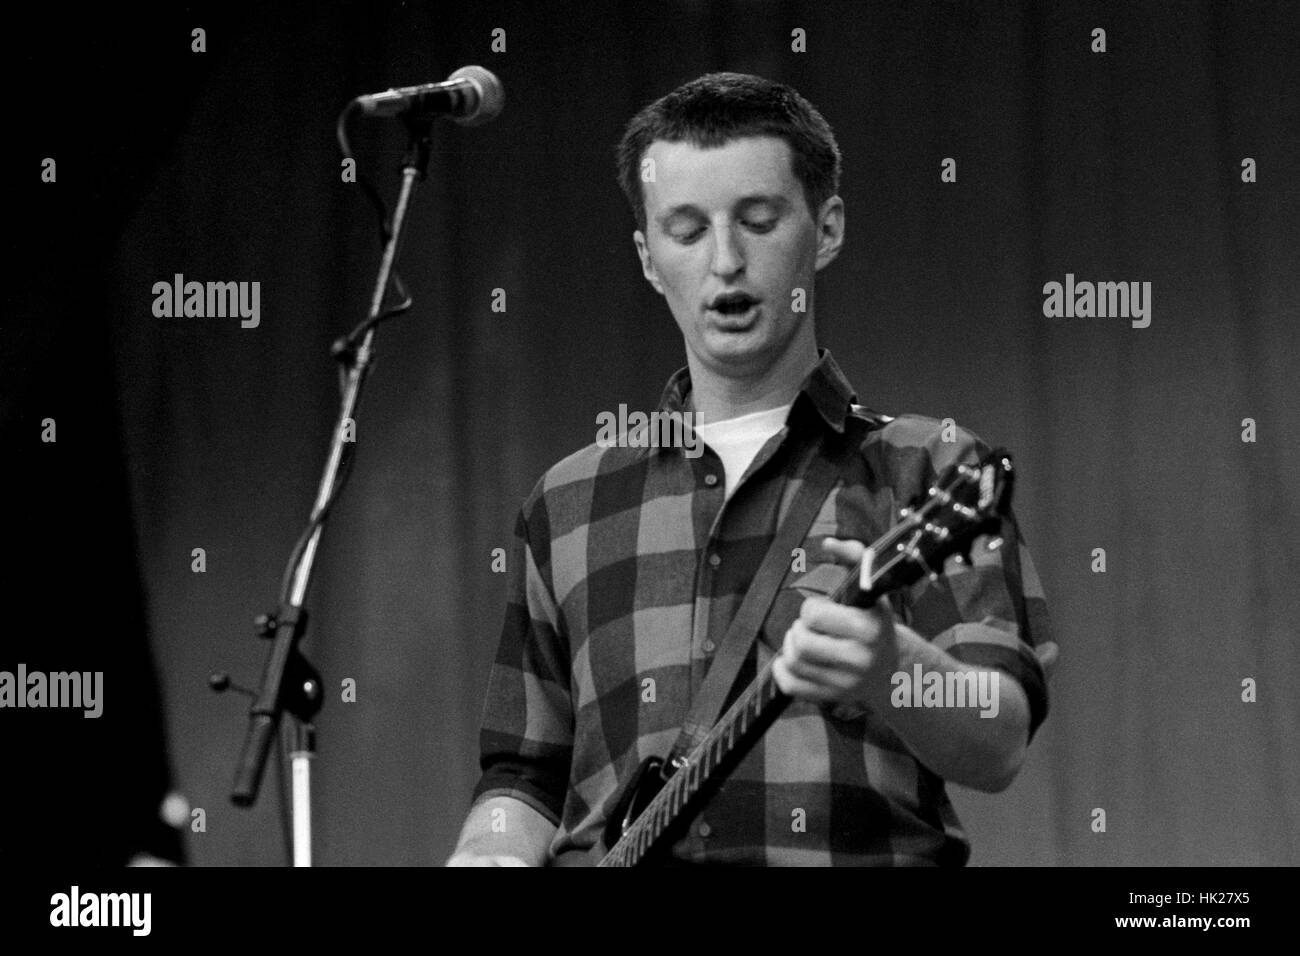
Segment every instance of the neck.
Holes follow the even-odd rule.
[[[800,386],[817,363],[818,356],[815,338],[800,333],[777,362],[763,369],[737,374],[726,368],[709,367],[688,351],[688,365],[691,376],[691,405],[704,423],[718,422],[787,405],[796,397]],[[811,330],[811,322],[805,327]]]

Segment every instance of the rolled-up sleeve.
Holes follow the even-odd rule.
[[[558,825],[567,790],[573,743],[573,720],[568,653],[553,592],[533,551],[548,554],[544,502],[532,497],[518,516],[507,565],[507,602],[504,623],[489,679],[480,734],[480,763],[482,774],[474,792],[474,803],[492,796],[508,796],[522,801]]]

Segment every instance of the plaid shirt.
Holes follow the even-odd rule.
[[[953,460],[971,460],[988,449],[977,437],[960,429],[945,443],[941,422],[911,414],[889,419],[855,405],[853,389],[824,349],[781,430],[762,447],[730,500],[724,501],[721,461],[711,448],[692,458],[680,447],[604,447],[592,444],[548,469],[521,508],[508,567],[508,600],[503,631],[490,678],[480,740],[482,774],[473,799],[510,795],[558,825],[551,854],[595,846],[620,790],[644,758],[669,752],[716,650],[785,513],[797,482],[789,480],[806,444],[846,434],[860,451],[822,506],[804,542],[806,565],[794,560],[733,694],[777,652],[806,595],[833,591],[848,569],[821,561],[820,539],[827,536],[870,542],[885,532],[902,508]],[[671,855],[687,862],[786,865],[965,864],[970,847],[939,777],[920,764],[882,719],[857,705],[824,706],[795,700],[695,817]],[[1020,682],[1031,707],[1031,737],[1047,713],[1046,683],[1034,649],[1050,640],[1045,601],[1029,556],[1012,520],[1006,523],[1003,547],[990,552],[977,541],[972,566],[949,561],[936,583],[925,579],[890,598],[901,619],[961,662],[998,669]],[[668,383],[659,411],[688,411],[689,373],[683,368]]]

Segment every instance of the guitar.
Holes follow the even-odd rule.
[[[736,699],[699,744],[672,767],[657,755],[644,760],[614,806],[602,838],[608,850],[594,865],[605,867],[631,867],[652,861],[674,842],[681,828],[779,716],[792,699],[777,687],[770,661]],[[900,512],[900,521],[867,548],[862,560],[829,597],[839,603],[865,608],[874,605],[880,597],[929,575],[933,581],[947,558],[955,554],[969,563],[971,545],[980,534],[990,534],[989,549],[1000,547],[999,528],[1009,509],[1014,475],[1011,454],[998,448],[973,465],[959,464],[948,468],[921,496]],[[591,865],[593,857],[584,853],[562,854],[556,865]]]

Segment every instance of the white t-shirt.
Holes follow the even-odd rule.
[[[783,427],[793,402],[784,406],[717,422],[695,425],[694,430],[720,457],[724,466],[725,486],[725,498],[729,499],[746,471],[763,445]]]

